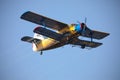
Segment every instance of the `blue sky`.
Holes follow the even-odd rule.
[[[119,52],[120,52],[119,44],[120,38],[119,39],[120,15],[120,1],[118,0],[8,0],[1,0],[0,3],[0,12],[1,10],[0,17],[0,34],[1,38],[0,43],[0,80],[120,80],[120,60],[119,56],[120,56]],[[49,17],[60,21],[68,24],[75,23],[78,21],[83,22],[84,22],[84,18],[87,17],[87,24],[89,28],[107,32],[111,33],[109,34],[111,35],[104,39],[99,41],[105,44],[95,49],[82,49],[78,47],[73,48],[69,45],[56,49],[48,51],[45,51],[43,56],[40,56],[39,53],[33,52],[31,48],[32,48],[32,44],[25,43],[20,40],[23,36],[27,35],[29,36],[33,36],[33,30],[37,25],[20,19],[20,16],[27,11],[32,11]]]

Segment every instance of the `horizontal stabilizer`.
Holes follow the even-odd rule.
[[[35,42],[39,42],[40,40],[32,37],[26,36],[25,36],[21,38],[21,40],[27,42],[31,43],[35,41]]]
[[[23,19],[37,24],[45,26],[51,28],[55,30],[60,30],[66,27],[68,27],[68,25],[64,23],[54,20],[44,16],[34,13],[30,11],[26,12],[20,17]]]
[[[73,40],[70,44],[83,46],[88,47],[95,48],[101,45],[102,45],[102,43],[94,42],[83,40],[81,40],[77,38],[73,39]]]
[[[45,36],[48,37],[49,37],[58,41],[62,41],[60,40],[64,37],[63,36],[62,34],[59,34],[55,32],[45,28],[41,27],[36,27],[38,28],[34,29],[34,32]]]

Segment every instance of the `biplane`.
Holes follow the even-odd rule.
[[[23,19],[37,24],[40,25],[33,30],[34,34],[34,37],[25,36],[21,38],[21,40],[27,42],[32,43],[33,47],[33,51],[40,51],[42,52],[40,53],[42,56],[43,52],[41,51],[47,50],[53,49],[66,45],[70,44],[76,46],[80,46],[83,50],[86,47],[94,48],[98,47],[103,44],[101,43],[92,41],[94,40],[92,39],[97,39],[99,40],[104,38],[110,34],[108,33],[102,32],[94,30],[89,29],[85,23],[73,24],[67,25],[69,24],[63,23],[62,22],[43,16],[44,15],[40,15],[30,11],[26,11],[28,12],[23,13],[21,17],[21,19]],[[91,39],[89,41],[85,40],[82,40],[77,37],[81,36],[86,37]]]

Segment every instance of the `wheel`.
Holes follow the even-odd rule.
[[[85,47],[85,45],[82,45],[81,48],[84,49]]]

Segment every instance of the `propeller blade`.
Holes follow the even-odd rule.
[[[87,18],[85,16],[85,25],[87,22]]]

